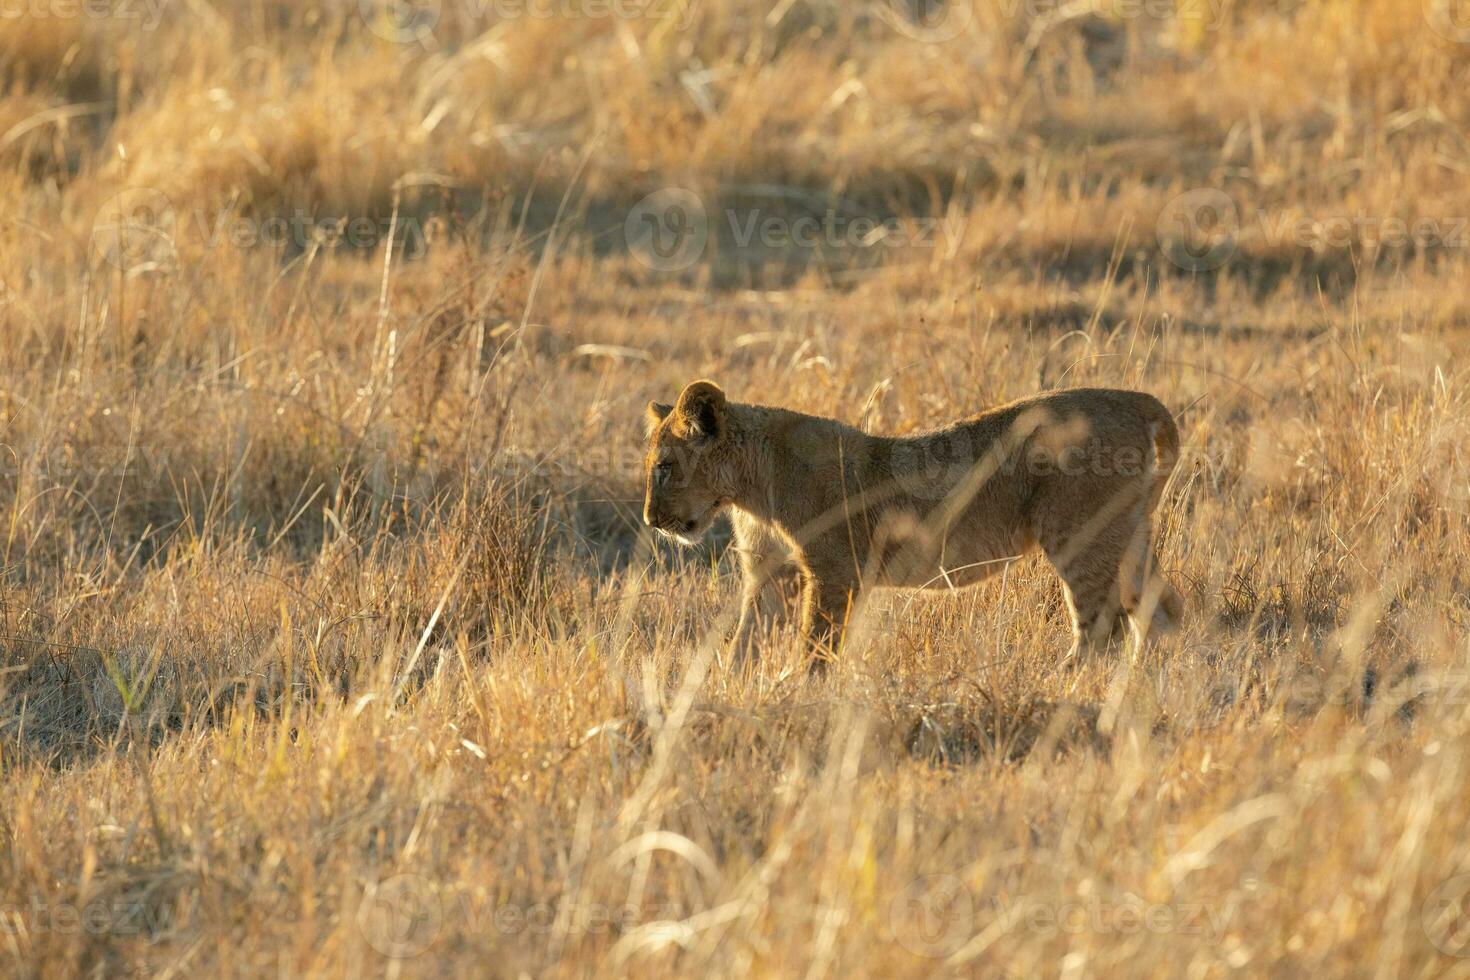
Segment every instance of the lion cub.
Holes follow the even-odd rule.
[[[1168,410],[1150,394],[1110,389],[1066,389],[1012,402],[931,432],[905,437],[871,435],[836,421],[772,407],[732,403],[713,381],[689,383],[673,405],[651,402],[647,410],[645,523],[664,534],[693,545],[723,510],[730,515],[744,583],[737,640],[747,642],[773,575],[788,559],[796,564],[801,582],[800,625],[819,668],[837,650],[852,604],[864,587],[955,588],[978,582],[1038,545],[1063,581],[1075,637],[1069,659],[1118,639],[1125,614],[1137,637],[1173,627],[1182,612],[1182,597],[1157,574],[1149,520],[1179,453],[1179,432]]]

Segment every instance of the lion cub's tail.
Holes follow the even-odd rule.
[[[1155,451],[1154,481],[1151,488],[1148,508],[1150,513],[1157,507],[1169,478],[1178,461],[1180,453],[1180,436],[1177,424],[1162,403],[1156,403],[1159,410],[1156,416],[1149,424],[1150,437]]]
[[[1153,482],[1149,490],[1148,513],[1154,511],[1161,500],[1164,490],[1180,456],[1180,434],[1176,423],[1166,407],[1150,396],[1150,418],[1148,422],[1149,435],[1155,451]],[[1184,598],[1156,569],[1152,574],[1153,588],[1157,589],[1157,610],[1151,628],[1159,630],[1173,629],[1180,621],[1184,610]]]

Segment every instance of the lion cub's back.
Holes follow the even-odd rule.
[[[1138,391],[1101,388],[1076,388],[1038,394],[983,412],[972,418],[971,424],[996,432],[1009,431],[1029,477],[1046,481],[1060,476],[1080,492],[1103,491],[1117,483],[1151,478],[1161,470],[1172,467],[1178,439],[1177,428],[1167,408],[1154,396]]]
[[[1166,407],[1154,396],[1145,392],[1125,389],[1079,387],[1046,392],[1022,398],[984,410],[964,420],[968,422],[1012,422],[1030,413],[1055,423],[1084,417],[1101,431],[1147,435],[1150,425],[1172,418]]]

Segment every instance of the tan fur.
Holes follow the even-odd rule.
[[[1111,389],[1074,389],[1046,393],[985,411],[938,430],[903,438],[867,434],[837,421],[770,407],[729,403],[717,384],[698,380],[687,387],[674,405],[649,403],[645,522],[690,544],[725,510],[731,517],[743,580],[739,638],[746,639],[756,623],[773,575],[789,557],[800,571],[802,628],[819,664],[837,648],[853,602],[864,587],[954,588],[971,585],[998,571],[1006,562],[1039,546],[1063,581],[1075,631],[1071,657],[1103,646],[1118,638],[1125,614],[1138,637],[1174,626],[1182,612],[1182,598],[1158,575],[1149,522],[1179,453],[1178,429],[1166,408],[1149,394]]]

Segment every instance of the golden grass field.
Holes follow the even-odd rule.
[[[370,0],[0,0],[0,974],[26,976],[1316,976],[1439,977],[1470,973],[1470,42],[1470,9],[1452,0],[951,0],[947,6],[846,0],[449,0],[393,7]],[[836,416],[875,432],[908,433],[1023,395],[1070,384],[1144,388],[1176,412],[1186,451],[1161,507],[1162,564],[1190,603],[1182,631],[1150,649],[1063,670],[1069,635],[1057,579],[1039,557],[968,593],[874,593],[828,675],[808,677],[789,628],[767,636],[759,662],[737,665],[720,644],[737,596],[726,532],[689,551],[653,541],[641,524],[643,404],[712,376],[732,397]]]

